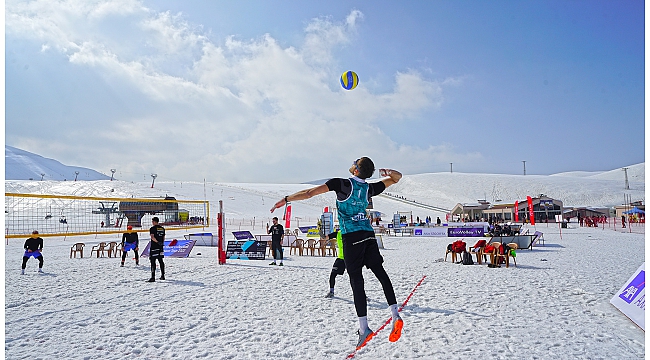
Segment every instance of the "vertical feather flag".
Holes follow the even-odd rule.
[[[527,196],[528,207],[529,211],[530,221],[531,225],[535,225],[535,220],[534,216],[533,203],[532,198],[529,196]]]
[[[519,218],[518,211],[519,203],[517,200],[515,203],[514,209],[515,213],[514,216],[515,222],[519,222]]]

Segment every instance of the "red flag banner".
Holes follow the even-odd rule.
[[[286,229],[290,229],[291,208],[291,205],[287,205],[286,209],[285,222],[285,227]]]
[[[519,204],[517,200],[515,203],[514,209],[515,213],[514,216],[515,222],[519,222],[518,208]]]
[[[530,221],[531,225],[535,225],[534,211],[533,206],[533,202],[531,197],[527,195],[527,199],[529,212]]]

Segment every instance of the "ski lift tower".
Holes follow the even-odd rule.
[[[106,226],[111,226],[112,222],[111,221],[111,214],[114,214],[118,212],[118,208],[116,206],[117,202],[115,201],[99,201],[101,207],[97,208],[97,210],[93,210],[92,213],[95,214],[105,214],[105,218],[106,216],[105,222]]]

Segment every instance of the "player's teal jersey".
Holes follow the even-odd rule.
[[[366,214],[366,209],[368,205],[368,183],[359,181],[351,177],[350,179],[352,190],[349,196],[344,200],[337,200],[337,209],[340,228],[342,234],[345,234],[357,231],[374,231]]]

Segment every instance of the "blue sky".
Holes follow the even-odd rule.
[[[258,182],[298,182],[344,175],[351,162],[361,156],[370,156],[378,167],[396,168],[407,174],[449,171],[451,162],[456,172],[522,174],[525,159],[527,174],[547,174],[577,170],[598,172],[645,161],[644,85],[644,1],[355,1],[155,1],[111,0],[103,1],[5,1],[5,143],[67,164],[89,167],[105,173],[114,167],[122,180],[149,180],[149,174],[157,172],[159,179]],[[356,71],[361,82],[352,92],[340,88],[339,75],[346,70]]]

